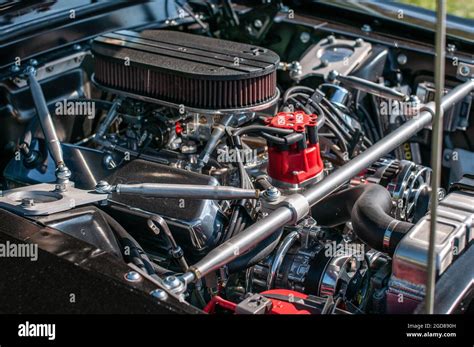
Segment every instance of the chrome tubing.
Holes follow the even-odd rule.
[[[287,235],[280,245],[276,253],[267,276],[266,286],[268,290],[272,289],[280,268],[287,253],[294,244],[300,239],[300,235],[298,231],[294,231]]]
[[[183,271],[187,271],[189,267],[184,257],[184,254],[180,246],[179,246],[174,238],[172,233],[166,221],[161,216],[154,214],[147,220],[147,224],[149,228],[155,235],[159,235],[161,229],[165,234],[165,236],[169,242],[171,247],[169,251],[172,256],[179,264]],[[158,228],[156,224],[160,225]]]
[[[314,205],[381,157],[405,142],[426,126],[431,124],[434,112],[434,102],[425,105],[418,116],[410,120],[349,162],[304,192],[302,196],[307,200],[310,206]],[[246,252],[277,230],[293,220],[293,209],[289,206],[281,206],[264,218],[258,221],[234,237],[215,248],[197,263],[190,267],[190,270],[179,277],[186,284],[196,281],[211,272],[218,269]],[[455,88],[443,97],[442,106],[445,111],[461,100],[474,90],[474,80],[470,80]]]
[[[251,225],[251,226],[212,250],[203,258],[197,263],[190,267],[190,273],[186,273],[182,277],[186,284],[199,279],[211,272],[218,269],[248,251],[254,246],[268,237],[276,230],[289,223],[293,218],[293,212],[288,207],[280,207],[264,218]]]
[[[426,287],[426,313],[433,314],[434,310],[436,267],[435,240],[437,228],[438,191],[441,180],[441,171],[444,121],[444,111],[442,107],[442,97],[444,90],[445,58],[446,32],[446,0],[438,0],[436,11],[437,15],[436,28],[436,42],[435,71],[435,112],[433,122],[432,141],[431,164],[432,170],[430,212],[431,216],[430,221],[430,227]]]

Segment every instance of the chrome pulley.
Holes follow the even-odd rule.
[[[387,188],[390,192],[395,202],[395,218],[411,222],[416,220],[417,211],[420,210],[426,211],[428,207],[429,197],[429,191],[432,169],[409,161],[403,160],[399,162],[399,171],[394,179],[387,184]],[[422,216],[424,213],[420,213]]]

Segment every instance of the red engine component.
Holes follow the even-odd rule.
[[[268,167],[268,174],[277,185],[280,182],[292,185],[300,185],[306,181],[311,180],[320,174],[324,167],[320,154],[320,149],[317,131],[317,116],[313,114],[309,115],[300,110],[293,112],[280,112],[274,117],[267,119],[267,122],[270,127],[293,130],[297,133],[304,135],[302,140],[296,143],[288,145],[274,142],[267,137],[269,158]]]
[[[282,289],[276,289],[272,290],[268,290],[259,294],[266,296],[272,301],[272,307],[268,313],[269,314],[278,314],[276,315],[285,314],[304,314],[306,315],[314,313],[298,304],[299,299],[304,300],[308,298],[307,294],[302,293],[290,290]]]
[[[324,305],[324,304],[319,303],[320,307],[315,306],[315,302],[306,294],[291,290],[281,289],[274,289],[265,291],[259,294],[255,294],[255,296],[264,297],[272,303],[269,305],[263,305],[266,307],[265,311],[260,310],[260,314],[272,314],[279,315],[283,314],[287,315],[302,314],[319,314]],[[238,306],[240,305],[224,299],[219,296],[214,296],[209,302],[203,310],[207,313],[211,314],[215,314],[221,311],[233,314],[242,314],[256,314],[251,312],[255,307],[254,305],[250,310],[248,305],[247,310],[243,310],[239,313]]]
[[[204,312],[212,314],[216,313],[216,307],[220,307],[225,310],[232,312],[236,312],[235,311],[237,304],[234,303],[224,299],[217,295],[213,297],[212,298],[203,310]]]

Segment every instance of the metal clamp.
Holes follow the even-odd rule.
[[[435,113],[436,115],[434,108],[434,104],[433,102],[429,102],[421,107],[419,111],[420,113],[423,112],[427,112],[431,114],[433,118],[432,118],[434,121],[435,117]]]
[[[292,194],[279,202],[277,207],[282,207],[282,206],[286,207],[291,210],[292,214],[292,219],[290,223],[295,224],[309,213],[310,209],[310,206],[307,198],[300,194]]]
[[[390,247],[390,242],[392,234],[396,226],[397,225],[398,225],[400,221],[395,219],[390,222],[390,223],[387,227],[384,233],[383,242],[383,249],[384,251],[388,251]]]

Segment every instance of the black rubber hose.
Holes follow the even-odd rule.
[[[262,132],[261,135],[264,138],[269,142],[280,145],[287,146],[297,143],[305,139],[302,133],[295,132],[291,134],[285,136],[281,138],[276,136],[274,136],[265,132]]]
[[[317,127],[319,131],[325,123],[325,121],[326,117],[323,111],[319,105],[313,100],[312,100],[308,94],[300,93],[296,93],[291,96],[291,98],[297,101],[299,105],[303,105],[303,103],[298,101],[296,98],[299,97],[303,97],[305,101],[314,112],[309,109],[306,106],[306,108],[309,112],[307,113],[311,114],[316,113],[317,117]]]
[[[281,229],[274,233],[269,237],[261,242],[253,249],[249,251],[241,256],[237,258],[227,265],[229,273],[234,273],[243,270],[256,264],[265,258],[272,253],[277,246],[280,240],[283,233],[283,229]]]
[[[288,103],[291,101],[297,108],[302,109],[305,113],[310,114],[311,112],[307,107],[294,96],[290,96],[287,102]]]
[[[242,127],[233,132],[233,136],[240,136],[244,134],[251,133],[260,132],[264,132],[282,135],[285,135],[292,134],[294,131],[290,129],[286,129],[270,127],[261,125],[250,125],[248,126]]]
[[[291,94],[296,91],[300,91],[305,92],[314,93],[315,90],[309,87],[297,85],[289,88],[286,90],[283,96],[283,102],[286,102]]]
[[[313,100],[308,96],[306,99],[312,109],[315,110],[317,117],[317,126],[318,130],[322,128],[322,126],[324,126],[326,119],[325,113],[324,112],[320,106]]]
[[[234,233],[236,224],[236,220],[238,219],[240,212],[240,207],[239,205],[235,205],[233,209],[229,223],[228,229],[224,237],[222,242],[227,241]]]
[[[413,224],[395,219],[389,214],[392,207],[392,202],[390,194],[384,187],[376,184],[363,184],[353,187],[334,193],[317,204],[312,209],[312,216],[317,220],[318,224],[323,226],[332,227],[351,221],[355,234],[364,242],[374,249],[388,253],[392,255],[398,243],[413,226]],[[384,238],[389,237],[388,243],[384,246]]]
[[[343,135],[342,134],[328,117],[326,120],[326,126],[332,131],[335,136],[339,141],[339,144],[338,144],[341,149],[341,150],[343,153],[347,153],[348,151],[347,142]]]
[[[233,145],[238,148],[242,148],[242,144],[241,137],[243,134],[256,133],[260,133],[265,132],[265,133],[282,135],[282,136],[286,135],[290,135],[294,133],[294,131],[290,129],[286,129],[270,127],[261,125],[250,125],[248,126],[242,127],[234,131],[232,135],[232,139]]]

